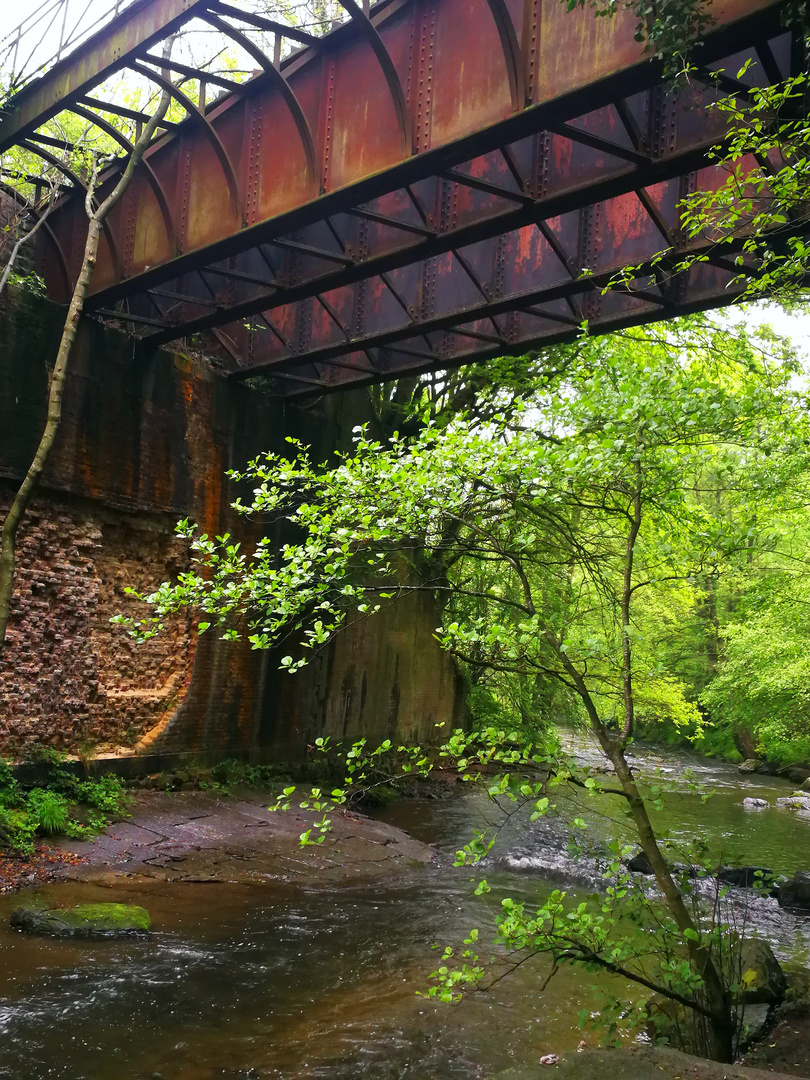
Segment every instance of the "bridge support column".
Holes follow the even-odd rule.
[[[436,723],[460,718],[461,694],[456,672],[432,637],[436,616],[422,600],[371,621],[339,640],[318,663],[293,677],[277,671],[278,658],[206,636],[199,643],[191,618],[176,619],[161,638],[138,647],[108,619],[127,607],[126,585],[147,590],[185,565],[188,553],[172,532],[177,519],[189,516],[211,533],[234,528],[229,502],[236,497],[223,473],[264,449],[279,449],[287,433],[333,445],[363,417],[364,392],[329,399],[323,410],[298,410],[254,389],[229,383],[177,353],[134,351],[132,339],[86,322],[66,395],[63,424],[51,466],[21,529],[19,568],[8,649],[0,668],[0,755],[22,753],[32,742],[71,749],[101,745],[136,753],[172,751],[231,752],[261,750],[289,757],[324,732],[341,737],[431,737]],[[35,446],[43,416],[47,374],[63,316],[61,310],[33,297],[13,296],[0,311],[0,506],[7,504]]]

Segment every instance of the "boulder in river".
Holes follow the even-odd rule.
[[[766,808],[770,805],[767,799],[753,797],[747,797],[742,800],[742,805],[744,808],[749,810],[754,809],[762,809]]]
[[[723,866],[718,871],[717,878],[721,883],[742,888],[752,888],[757,886],[770,887],[775,877],[771,870],[763,867],[749,866],[736,867],[730,866]]]
[[[810,777],[810,768],[803,766],[796,765],[786,770],[785,775],[792,783],[799,785],[804,784]]]
[[[769,1010],[783,1001],[787,990],[787,979],[769,944],[761,939],[749,937],[732,945],[730,970],[726,974],[740,983],[741,988],[736,1007],[742,1010],[744,1026],[749,1029],[746,1043],[753,1037],[753,1029],[761,1030],[766,1021]],[[678,1002],[656,993],[647,1002],[645,1008],[647,1016],[646,1033],[654,1043],[662,1039],[678,1049],[700,1055],[703,1051],[702,1026],[695,1012]]]
[[[747,759],[738,765],[738,771],[741,773],[754,773],[757,769],[759,763],[758,759]]]
[[[143,907],[114,903],[82,904],[71,908],[46,909],[35,907],[18,907],[12,913],[10,921],[12,927],[23,932],[56,937],[92,938],[97,937],[117,937],[148,934],[151,926],[149,914]]]
[[[797,871],[791,880],[781,884],[778,894],[778,901],[780,906],[794,912],[803,913],[810,913],[810,872],[804,871]]]
[[[800,810],[810,811],[810,795],[803,792],[794,792],[791,796],[785,797],[777,798],[776,802],[776,806],[783,809]]]
[[[777,1005],[784,999],[787,987],[786,977],[769,944],[762,939],[749,937],[733,948],[732,955],[735,970],[734,974],[739,976],[743,988],[740,995],[745,1006],[758,1004]]]
[[[768,1026],[772,1011],[768,1003],[744,1005],[738,1018],[742,1021],[742,1034],[741,1045],[747,1047],[761,1037]]]
[[[648,857],[643,851],[639,851],[635,856],[626,863],[627,870],[633,873],[638,873],[648,875],[653,874],[653,870]]]

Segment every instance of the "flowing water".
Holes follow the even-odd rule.
[[[452,867],[452,854],[493,811],[477,795],[441,801],[413,800],[394,804],[383,816],[439,849],[433,865],[409,870],[397,879],[346,888],[158,883],[114,889],[67,883],[38,890],[46,902],[131,901],[149,907],[156,933],[147,941],[58,942],[12,934],[7,928],[7,915],[25,896],[0,897],[0,1079],[5,1080],[334,1080],[475,1080],[578,1044],[577,1013],[599,1003],[593,975],[563,970],[541,995],[545,961],[529,962],[490,991],[450,1008],[417,996],[437,962],[434,942],[458,944],[470,926],[486,927],[504,895],[542,901],[559,882],[590,892],[600,881],[598,852],[571,863],[562,819],[510,820],[484,870],[493,890],[487,897],[471,897],[471,871]],[[659,816],[659,826],[676,838],[700,834],[723,861],[766,866],[784,875],[810,866],[810,822],[787,810],[745,811],[739,803],[748,795],[774,799],[791,791],[790,785],[770,777],[740,777],[735,768],[677,753],[643,751],[643,768],[658,769],[676,785]],[[782,913],[774,900],[739,891],[734,897],[783,957],[810,946],[810,922]],[[609,798],[605,797],[562,809],[562,815],[589,819],[595,845],[623,829]],[[691,765],[698,791],[689,790],[683,779]],[[702,803],[699,790],[717,790],[710,802]],[[594,751],[580,744],[575,752],[587,758]]]

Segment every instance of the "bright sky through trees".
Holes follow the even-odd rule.
[[[61,40],[75,45],[107,21],[115,11],[116,0],[22,0],[18,3],[0,5],[0,62],[4,79],[24,69],[26,73],[36,69],[38,65],[49,62],[56,56]],[[16,55],[7,49],[16,37],[16,31],[20,26],[23,32]],[[119,9],[128,5],[132,0],[118,0]]]

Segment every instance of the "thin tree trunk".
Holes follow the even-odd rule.
[[[642,514],[641,501],[641,464],[637,461],[636,470],[639,485],[634,494],[630,524],[626,544],[625,561],[621,599],[622,685],[625,716],[622,734],[623,743],[633,734],[635,717],[632,678],[632,650],[630,634],[630,611],[633,591],[632,587],[635,546],[640,531]]]
[[[709,1056],[725,1063],[733,1060],[733,1029],[730,1000],[709,950],[700,942],[697,928],[659,847],[644,799],[636,784],[625,754],[625,746],[634,728],[634,696],[632,676],[632,647],[630,625],[635,547],[640,532],[642,517],[641,489],[641,470],[639,465],[637,487],[631,506],[625,551],[622,590],[620,599],[622,672],[623,699],[625,714],[621,732],[614,737],[605,725],[584,679],[558,642],[553,642],[559,657],[584,706],[592,729],[603,751],[611,762],[630,810],[642,849],[647,857],[666,904],[682,935],[692,968],[701,976],[706,1007],[711,1015],[707,1020]]]
[[[636,786],[622,746],[608,739],[608,746],[604,748],[611,761],[622,788],[626,795],[642,849],[649,860],[658,885],[664,896],[668,908],[682,934],[688,930],[697,934],[697,930],[679,889],[660,850],[643,797]],[[710,1045],[706,1048],[714,1060],[730,1063],[733,1059],[733,1027],[729,997],[709,950],[690,935],[684,938],[692,965],[702,978],[705,1002],[712,1015],[708,1022]]]
[[[70,302],[55,363],[50,379],[46,422],[36,453],[5,518],[0,536],[0,650],[4,650],[12,598],[15,564],[15,546],[17,530],[51,452],[61,421],[62,402],[69,362],[90,281],[96,264],[100,236],[104,222],[129,185],[136,169],[170,103],[170,94],[165,90],[156,110],[136,142],[126,167],[114,190],[96,210],[92,210],[93,184],[89,186],[86,202],[89,216],[88,230],[81,269]]]
[[[659,848],[653,827],[648,815],[645,801],[637,786],[626,758],[622,741],[612,738],[603,723],[593,700],[581,676],[565,655],[560,655],[585,707],[592,728],[605,754],[611,762],[629,806],[641,847],[647,857],[667,906],[684,938],[691,964],[702,978],[706,1004],[713,1017],[709,1021],[710,1045],[707,1049],[711,1057],[718,1061],[729,1062],[733,1060],[733,1028],[729,998],[710,953],[699,941],[697,929],[680,891]]]

